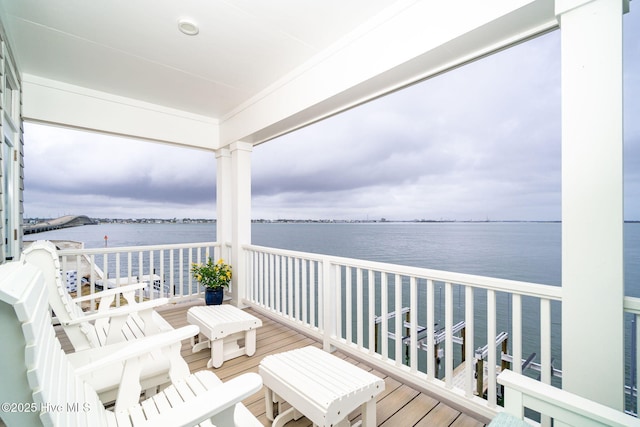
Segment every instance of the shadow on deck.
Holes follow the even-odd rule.
[[[484,423],[454,409],[441,402],[365,365],[341,352],[335,352],[336,356],[344,359],[384,379],[386,388],[378,397],[376,407],[378,426],[392,427],[425,426],[482,427]],[[256,312],[249,309],[249,312],[262,320],[263,326],[257,330],[257,350],[255,355],[251,357],[243,356],[224,362],[223,366],[213,370],[223,382],[247,372],[258,372],[258,365],[265,356],[310,345],[321,347],[321,343]],[[185,340],[182,347],[182,355],[189,364],[191,372],[207,369],[206,365],[210,355],[209,350],[203,350],[193,355],[189,341]],[[194,304],[176,304],[159,311],[173,327],[187,326],[186,310]],[[266,427],[272,424],[266,419],[264,395],[262,391],[244,400],[246,406]],[[286,426],[291,427],[311,426],[311,422],[304,417],[296,421],[289,422]],[[356,410],[348,416],[352,423],[360,419],[360,411]],[[60,339],[65,350],[70,349],[70,344],[64,335]],[[58,326],[56,330],[63,331]]]

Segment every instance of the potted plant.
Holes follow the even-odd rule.
[[[229,283],[232,277],[231,266],[224,263],[224,259],[220,259],[214,264],[210,256],[206,263],[193,263],[191,269],[193,276],[201,285],[205,287],[205,301],[207,305],[218,305],[222,303],[224,292],[224,288],[229,286]]]

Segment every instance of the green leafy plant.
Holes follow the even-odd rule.
[[[228,287],[232,277],[231,266],[227,264],[225,264],[223,259],[220,259],[214,264],[211,258],[209,257],[206,263],[192,263],[191,270],[193,276],[202,286],[214,289]]]

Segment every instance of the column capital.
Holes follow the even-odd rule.
[[[253,150],[253,144],[246,142],[241,141],[237,141],[229,145],[230,152],[231,151],[245,151],[252,152]]]
[[[227,148],[221,148],[216,150],[215,151],[215,155],[216,159],[226,157],[230,158],[231,156],[231,151]]]
[[[591,3],[603,0],[555,0],[555,13],[556,17],[558,17],[573,10],[577,9]],[[629,10],[629,0],[618,0],[622,3],[623,9],[623,13],[627,13]]]

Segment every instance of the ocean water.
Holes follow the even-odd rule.
[[[561,285],[561,224],[557,223],[254,223],[252,227],[252,242],[257,245],[354,258],[531,282],[557,286]],[[57,230],[25,236],[25,240],[49,239],[54,240],[72,240],[84,242],[86,248],[104,247],[106,235],[109,247],[216,241],[215,224],[105,224]],[[626,223],[625,228],[625,293],[630,296],[640,297],[640,223]]]
[[[256,245],[391,263],[559,286],[561,282],[561,224],[557,223],[257,223],[252,225],[252,242]],[[106,235],[109,247],[216,241],[215,224],[168,224],[104,224],[59,230],[25,236],[25,240],[49,239],[54,240],[72,240],[84,242],[86,248],[104,247]],[[625,293],[630,296],[640,297],[640,223],[626,223],[625,228]],[[536,310],[528,311],[524,308],[524,355],[538,351],[538,323]],[[552,304],[552,354],[557,368],[561,369],[561,336],[559,332],[561,311],[558,304]],[[625,361],[627,375],[631,374],[630,328],[632,316],[625,315],[626,338]],[[509,301],[504,295],[498,297],[498,311],[509,311]],[[478,296],[476,314],[483,318],[485,311],[482,297]],[[497,329],[510,332],[510,320],[501,319]],[[476,322],[476,334],[481,342],[484,328],[482,320]],[[441,299],[442,289],[437,288],[435,297]],[[440,318],[437,304],[435,318]]]

